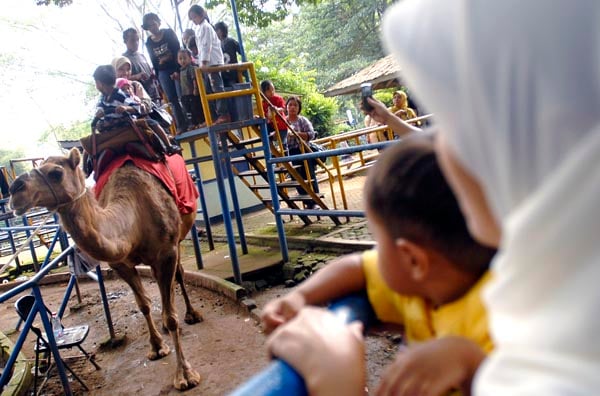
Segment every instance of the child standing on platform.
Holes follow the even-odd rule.
[[[192,129],[197,128],[205,121],[200,98],[196,76],[196,71],[197,67],[192,63],[192,57],[191,52],[187,49],[181,49],[178,54],[178,62],[181,67],[179,75],[180,77],[181,93],[182,91],[181,101],[185,112],[190,115],[189,125]]]

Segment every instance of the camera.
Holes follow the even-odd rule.
[[[368,102],[366,98],[374,96],[373,95],[372,88],[372,84],[370,83],[362,83],[360,87],[361,88],[362,106],[362,107],[365,112],[370,112],[374,109],[373,108]]]

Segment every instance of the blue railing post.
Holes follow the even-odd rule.
[[[227,137],[225,133],[220,133],[221,147],[224,153],[225,169],[227,180],[228,178],[231,199],[234,209],[234,215],[238,231],[242,253],[247,255],[248,251],[246,240],[243,224],[243,220],[236,188],[235,183],[235,175],[233,174],[233,170],[230,158],[231,156],[227,147]]]
[[[224,178],[218,139],[218,133],[209,128],[209,138],[213,160],[221,207],[223,220],[227,237],[230,256],[235,282],[240,286],[242,282],[242,279],[233,229],[230,215],[230,211],[227,194],[225,187]]]
[[[289,253],[281,211],[279,199],[279,194],[277,185],[277,181],[274,170],[274,164],[270,149],[269,138],[269,133],[266,124],[266,120],[264,120],[260,125],[260,130],[264,153],[267,176],[269,184],[269,189],[271,196],[271,200],[275,217],[275,220],[282,257],[283,262],[289,262]]]

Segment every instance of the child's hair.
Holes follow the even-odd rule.
[[[143,29],[147,30],[147,23],[151,21],[154,21],[160,24],[161,21],[157,14],[153,13],[148,13],[143,16],[143,20],[142,27]]]
[[[206,12],[204,8],[201,6],[197,4],[193,4],[188,11],[188,18],[190,13],[193,13],[197,15],[202,16],[210,23],[210,21]]]
[[[195,37],[195,33],[193,29],[189,28],[188,28],[183,32],[182,36],[182,40],[185,45],[189,39]]]
[[[302,102],[299,96],[290,96],[286,101],[286,108],[290,101],[295,101],[298,105],[298,114],[300,114],[302,109]]]
[[[128,41],[129,36],[135,33],[135,34],[139,34],[135,28],[129,28],[125,30],[124,30],[122,34],[123,36],[123,41],[126,42]]]
[[[417,136],[413,135],[387,147],[369,172],[365,186],[365,194],[368,210],[378,218],[393,239],[404,238],[436,251],[445,256],[462,271],[480,275],[488,268],[495,251],[476,242],[469,233],[459,205],[438,164],[431,136]]]
[[[221,22],[217,22],[214,26],[215,31],[221,30],[224,34],[226,37],[228,34],[228,27],[224,22],[220,21]]]
[[[262,82],[261,80],[260,86],[261,92],[265,93],[273,84],[270,80],[263,80]]]
[[[114,87],[116,82],[116,72],[115,68],[111,65],[101,65],[96,68],[93,74],[93,78],[98,81],[106,85]]]
[[[192,55],[192,54],[190,50],[186,48],[181,48],[178,52],[178,54],[180,54],[182,53],[187,54],[191,59]]]
[[[188,49],[191,51],[195,49],[197,50],[197,46],[195,37],[192,37],[188,40],[187,45]]]

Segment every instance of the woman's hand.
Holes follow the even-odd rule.
[[[366,97],[368,102],[372,107],[374,109],[367,113],[370,117],[378,123],[381,124],[387,125],[394,131],[395,135],[400,136],[416,131],[420,131],[420,128],[415,127],[405,122],[398,116],[394,114],[381,102],[371,97]]]
[[[362,324],[354,322],[348,326],[330,312],[322,308],[306,307],[301,310],[297,316],[288,323],[277,328],[267,341],[267,347],[270,354],[285,361],[297,370],[304,379],[310,394],[315,395],[364,395],[366,381],[365,362],[364,356],[365,350],[362,334]]]
[[[371,105],[372,109],[370,112],[366,112],[373,120],[380,124],[388,124],[388,120],[393,114],[382,102],[372,97],[367,97],[367,102]]]
[[[445,337],[413,346],[399,353],[396,359],[385,371],[376,393],[377,396],[398,395],[414,395],[427,396],[444,395],[454,389],[461,389],[464,396],[470,394],[471,381],[480,363],[485,357],[483,350],[472,341],[461,337]]]
[[[291,292],[284,296],[270,301],[267,303],[261,313],[261,320],[264,331],[268,334],[272,332],[276,328],[282,324],[294,318],[297,314],[306,304],[304,296],[300,293],[296,292]]]

